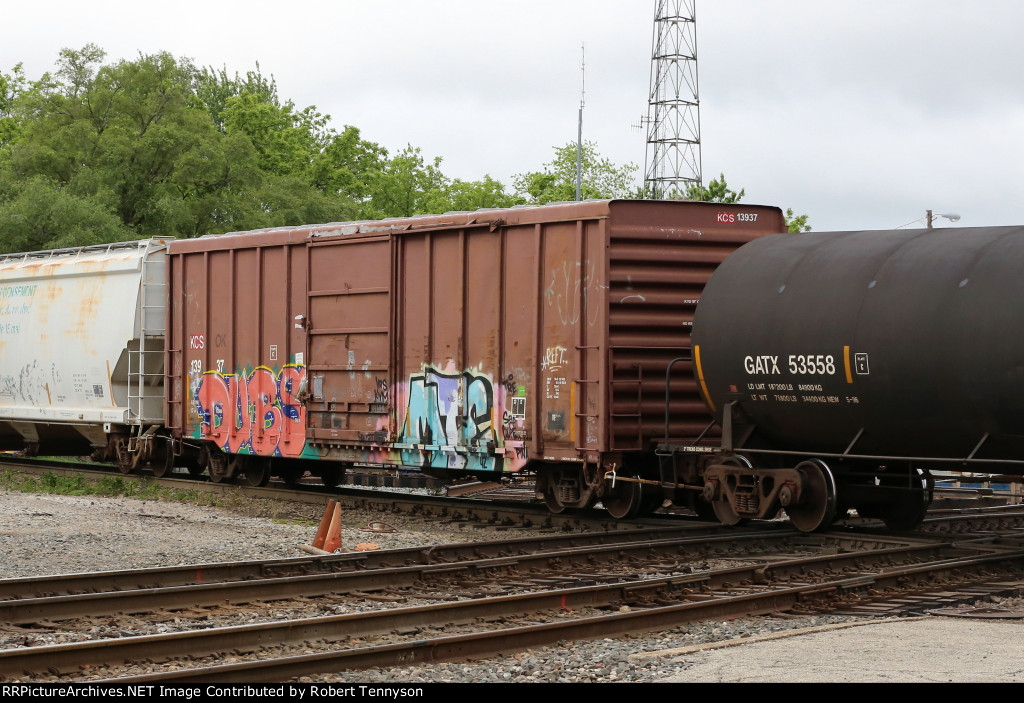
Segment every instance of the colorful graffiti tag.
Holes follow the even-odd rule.
[[[258,367],[247,373],[225,374],[215,371],[205,371],[194,384],[193,400],[200,419],[200,438],[212,440],[224,450],[233,453],[249,453],[267,456],[300,457],[305,447],[305,425],[306,411],[298,396],[305,383],[306,370],[303,365],[290,364],[285,366],[277,373],[266,367]]]
[[[475,370],[445,372],[427,365],[420,374],[412,374],[408,384],[400,383],[396,389],[389,388],[385,379],[377,379],[374,401],[405,408],[404,417],[396,442],[403,446],[389,449],[386,427],[359,437],[359,442],[372,442],[376,448],[361,459],[365,462],[476,471],[516,471],[524,466],[528,458],[525,427],[526,404],[525,387],[517,385],[511,376],[496,382],[488,375]],[[192,374],[192,403],[198,419],[194,437],[213,441],[226,452],[269,456],[317,458],[318,454],[306,445],[306,409],[299,397],[306,384],[306,367],[293,363],[276,372],[263,366],[229,375],[215,370]]]
[[[517,389],[514,383],[503,381],[495,386],[490,376],[474,370],[459,371],[442,371],[427,365],[421,374],[412,375],[405,393],[407,399],[405,416],[399,439],[401,443],[420,445],[414,450],[402,450],[402,462],[408,465],[426,465],[435,468],[488,471],[513,470],[525,462],[523,443],[509,439],[521,430],[525,421],[525,398],[514,399],[507,388]],[[501,449],[515,450],[507,465]],[[512,401],[511,408],[505,408],[506,395]]]

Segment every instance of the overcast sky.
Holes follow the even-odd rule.
[[[475,181],[487,173],[510,187],[513,174],[539,169],[553,157],[553,147],[575,141],[581,85],[581,45],[586,46],[586,103],[583,134],[616,164],[635,163],[641,180],[646,138],[635,126],[648,109],[654,0],[314,0],[229,2],[185,0],[156,4],[125,0],[6,3],[0,69],[5,72],[21,61],[30,80],[53,68],[60,50],[95,43],[107,52],[107,62],[160,51],[234,73],[259,67],[276,78],[281,97],[330,115],[335,128],[352,125],[393,153],[411,143],[428,157],[441,156],[446,175]],[[1018,193],[1024,173],[1024,4],[1016,0],[846,0],[696,0],[703,180],[724,172],[731,187],[746,189],[745,202],[780,206],[808,214],[815,231],[922,226],[926,209],[963,216],[957,226],[1024,224]]]

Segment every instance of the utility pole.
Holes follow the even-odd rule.
[[[702,184],[701,167],[695,0],[655,0],[655,8],[651,72],[648,111],[643,121],[647,128],[647,142],[645,161],[644,198],[656,199],[683,196],[690,186]]]
[[[944,218],[949,220],[952,222],[958,222],[961,218],[960,214],[952,213],[939,213],[933,214],[933,210],[926,210],[926,218],[927,228],[930,229],[934,227],[933,223],[936,218]]]

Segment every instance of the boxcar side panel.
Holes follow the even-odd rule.
[[[169,272],[172,304],[169,361],[168,425],[177,438],[209,440],[229,454],[295,457],[310,455],[306,440],[306,409],[300,397],[306,384],[306,246],[303,239],[296,245],[287,230],[271,236],[231,236],[177,243],[171,252]]]
[[[396,234],[398,286],[401,291],[396,312],[396,326],[399,349],[394,385],[394,402],[398,431],[395,447],[400,450],[403,464],[433,469],[483,472],[507,470],[517,457],[507,454],[503,421],[509,405],[505,379],[514,373],[506,370],[504,303],[507,293],[507,278],[504,268],[505,232],[478,225]]]
[[[340,237],[314,241],[309,247],[309,320],[307,332],[309,341],[307,409],[310,439],[322,446],[383,443],[394,432],[389,402],[391,354],[391,240],[386,234],[366,237]]]

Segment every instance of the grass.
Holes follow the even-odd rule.
[[[0,490],[28,493],[76,496],[120,497],[165,502],[172,502],[224,509],[251,517],[264,517],[280,524],[319,525],[319,517],[314,514],[319,508],[294,504],[282,504],[275,501],[255,500],[237,494],[219,495],[189,489],[161,487],[144,476],[126,478],[120,475],[103,476],[97,479],[88,479],[81,475],[64,475],[48,472],[38,475],[20,473],[15,470],[1,470],[0,475]]]
[[[103,476],[96,480],[88,479],[81,475],[60,475],[50,472],[37,475],[24,474],[13,470],[0,471],[0,489],[21,492],[76,496],[128,497],[146,500],[163,500],[183,502],[199,502],[200,494],[192,490],[187,490],[163,488],[144,478],[126,480],[121,476]]]

